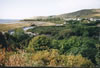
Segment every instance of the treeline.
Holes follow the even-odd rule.
[[[56,23],[60,23],[64,22],[64,19],[59,18],[55,18],[49,17],[48,18],[44,19],[46,18],[42,19],[43,18],[34,19],[25,19],[20,21],[40,21],[51,22]]]
[[[78,67],[86,67],[90,68],[95,66],[99,66],[100,62],[100,42],[99,37],[100,27],[98,27],[95,25],[88,25],[92,23],[88,23],[88,24],[78,21],[67,21],[67,24],[63,26],[45,26],[37,27],[33,29],[29,29],[27,32],[37,33],[40,35],[30,37],[29,35],[25,34],[23,30],[19,28],[20,29],[16,29],[14,33],[12,35],[8,34],[10,33],[0,34],[2,38],[0,38],[0,43],[2,46],[2,48],[0,49],[3,53],[0,57],[0,65],[3,66],[55,66]],[[95,22],[94,22],[95,24],[97,23]],[[5,42],[6,44],[6,45],[4,44]]]

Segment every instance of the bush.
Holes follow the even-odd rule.
[[[4,66],[5,64],[5,48],[1,49],[0,50],[0,66]]]
[[[59,42],[60,44],[59,40],[52,39],[51,42],[51,47],[54,49],[59,49]]]
[[[63,64],[68,67],[82,67],[89,68],[93,67],[93,63],[89,60],[85,58],[80,55],[74,56],[75,55],[71,55],[67,56],[62,56],[63,60]]]
[[[0,34],[0,48],[7,48],[7,43],[5,37],[2,33],[1,31]]]
[[[75,56],[73,55],[60,55],[58,50],[54,49],[50,50],[48,50],[40,51],[34,54],[33,53],[32,60],[35,62],[41,60],[44,64],[44,66],[58,66],[65,67],[63,66],[70,67],[86,67],[84,68],[88,67],[89,68],[94,66],[93,63],[89,60],[85,58],[80,55]],[[81,62],[81,63],[80,64],[80,62]]]
[[[96,45],[95,44],[95,40],[91,39],[90,41],[90,39],[86,37],[81,37],[73,36],[71,37],[67,40],[62,40],[59,46],[60,46],[60,51],[63,55],[64,53],[69,54],[74,54],[75,55],[80,54],[84,57],[87,57],[88,59],[92,59],[90,60],[95,63],[95,56],[97,52]]]
[[[7,57],[5,58],[6,57],[1,58],[1,55],[0,56],[0,64],[2,67],[2,65],[11,67],[9,66],[32,66],[36,67],[47,66],[54,66],[52,67],[57,66],[55,67],[59,66],[64,67],[62,66],[71,67],[88,67],[89,68],[94,66],[92,62],[89,60],[85,58],[80,55],[75,55],[77,56],[71,55],[61,55],[59,54],[59,50],[55,49],[51,49],[47,50],[39,51],[32,53],[28,53],[24,51],[20,50],[19,51],[15,53],[16,52],[7,52],[5,56]],[[1,59],[2,59],[4,60],[2,61]]]
[[[14,32],[13,37],[15,38],[15,42],[21,42],[23,40],[27,39],[29,36],[26,34],[25,34],[23,29],[21,28],[17,28]]]
[[[35,50],[43,50],[47,49],[51,47],[50,44],[50,38],[48,38],[48,37],[44,35],[39,35],[41,36],[37,36],[32,39],[29,43],[28,47],[29,49],[32,48]]]
[[[58,32],[60,33],[57,34],[57,38],[61,40],[62,39],[64,39],[68,38],[73,35],[72,31],[69,29],[65,29]]]
[[[77,36],[73,36],[71,37],[67,40],[61,40],[59,45],[60,47],[60,51],[62,54],[66,52],[66,53],[70,53],[72,52],[68,52],[71,48],[76,46],[77,47],[81,46],[80,45],[79,41],[80,43],[80,38],[77,37]]]
[[[97,65],[99,65],[100,67],[100,44],[97,44],[96,46],[98,51],[95,57]]]
[[[29,53],[21,52],[22,53],[17,53],[9,56],[7,61],[5,62],[5,66],[10,66],[8,67],[12,66],[16,66],[18,67],[21,66],[19,67],[24,66],[44,66],[41,64],[43,64],[41,60],[37,61],[36,62],[32,61],[31,56],[33,56]]]

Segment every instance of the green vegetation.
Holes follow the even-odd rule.
[[[23,32],[25,31],[21,28],[19,28],[15,30],[12,36],[16,39],[16,42],[19,42],[28,38],[28,35]]]
[[[45,19],[40,18],[34,19],[25,19],[21,21],[42,21],[55,23],[60,23],[64,22],[64,20],[60,18],[55,18],[49,17]]]
[[[26,32],[38,33],[38,35],[31,36],[27,34],[23,33],[25,32],[20,28],[15,30],[15,31],[11,36],[9,33],[5,33],[5,34],[0,33],[0,37],[3,37],[1,38],[0,39],[0,66],[35,66],[33,67],[49,66],[72,67],[79,67],[90,68],[95,66],[99,66],[100,62],[100,42],[99,37],[100,27],[95,26],[98,24],[95,22],[85,23],[82,21],[75,21],[71,20],[66,22],[68,23],[62,26],[38,26],[32,29],[30,29]],[[1,54],[2,53],[4,54]]]
[[[34,48],[33,49],[40,51],[38,50],[45,50],[49,48],[50,48],[50,39],[47,37],[43,35],[35,37],[29,42],[28,48],[30,49]]]

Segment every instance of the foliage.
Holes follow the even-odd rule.
[[[37,27],[33,29],[29,29],[28,31],[36,33],[39,33],[41,35],[42,34],[54,36],[60,31],[64,29],[66,29],[66,27],[62,26],[39,26],[41,27]]]
[[[47,17],[49,18],[44,18],[32,19],[25,19],[22,21],[40,21],[51,22],[56,23],[60,23],[64,22],[64,20],[60,18],[55,18],[51,16]]]
[[[58,50],[53,49],[51,50],[40,51],[36,53],[34,53],[36,54],[32,56],[32,60],[35,62],[41,60],[43,61],[45,67],[46,66],[60,66],[73,67],[73,66],[76,67],[89,67],[89,68],[93,66],[93,64],[90,60],[86,60],[88,59],[81,57],[83,56],[77,55],[78,56],[71,55],[65,56],[67,55],[60,55]],[[41,56],[41,57],[40,58],[40,56]],[[80,64],[80,62],[81,62],[81,63]]]
[[[59,43],[61,43],[57,40],[53,39],[51,42],[51,47],[54,49],[59,49]]]
[[[63,61],[62,63],[66,66],[69,67],[82,67],[89,68],[93,67],[93,63],[90,62],[92,61],[85,59],[87,58],[84,58],[80,55],[75,56],[71,55],[67,56],[62,55]],[[81,63],[80,64],[80,62],[81,62]]]
[[[97,49],[98,51],[95,57],[97,64],[98,65],[100,65],[100,44],[96,44]]]
[[[44,35],[39,35],[41,36],[34,37],[29,43],[28,47],[29,49],[32,48],[36,50],[44,50],[50,48],[50,39]]]
[[[94,66],[92,62],[89,60],[85,58],[80,55],[75,56],[73,55],[60,55],[58,50],[56,49],[49,49],[51,50],[38,51],[34,53],[29,53],[22,51],[15,53],[8,53],[7,52],[8,56],[6,54],[6,62],[4,62],[5,66],[32,66],[36,67],[47,66],[59,66],[74,67],[72,66],[79,67],[88,67],[89,68]]]
[[[59,44],[60,48],[60,51],[63,55],[63,53],[70,54],[75,54],[73,55],[81,54],[83,56],[89,58],[87,59],[91,59],[95,64],[95,56],[97,52],[96,47],[94,42],[96,41],[92,40],[88,39],[90,38],[84,38],[86,37],[83,38],[75,36],[73,36],[67,40],[65,40],[61,41],[60,46]]]
[[[1,49],[0,50],[0,66],[4,66],[5,64],[5,48]]]
[[[27,38],[29,36],[25,34],[23,29],[19,28],[15,30],[13,36],[15,39],[16,37],[16,42],[19,42]]]
[[[28,40],[29,42],[30,38],[27,34],[24,33],[23,29],[19,28],[17,29],[16,29],[14,33],[12,35],[8,33],[5,33],[6,40],[8,47],[8,49],[15,50],[17,49],[15,48],[23,48],[28,45]]]
[[[85,23],[88,21],[84,21],[84,23],[81,21],[76,21],[72,20],[66,22],[68,23],[63,26],[38,26],[33,29],[30,29],[27,31],[31,32],[40,34],[35,36],[36,37],[30,37],[26,34],[24,33],[23,29],[20,28],[15,30],[14,34],[12,35],[8,34],[10,33],[6,33],[4,34],[0,33],[0,41],[1,51],[3,47],[4,48],[7,48],[6,52],[2,52],[4,53],[2,54],[1,55],[2,51],[0,53],[0,65],[3,66],[33,66],[37,67],[42,66],[59,66],[64,67],[62,66],[73,67],[85,67],[90,68],[94,66],[95,65],[99,65],[100,63],[100,59],[99,61],[100,55],[99,57],[100,50],[99,52],[100,48],[99,33],[100,27],[97,27],[96,24],[98,23],[89,21],[91,23]],[[59,21],[61,19],[53,20],[52,21]],[[48,21],[50,20],[51,22],[51,20],[50,18]],[[4,45],[5,44],[7,45]]]
[[[59,40],[64,39],[69,38],[69,37],[73,35],[73,34],[72,30],[68,29],[66,29],[59,31],[60,32],[56,35],[57,39],[61,39]]]
[[[1,31],[0,34],[0,48],[7,48],[7,45],[5,37],[2,33]]]
[[[70,25],[72,26],[70,27],[72,31],[72,33],[73,31],[75,35],[78,36],[86,36],[84,37],[88,36],[86,37],[91,37],[95,39],[98,39],[100,27],[94,26],[89,26],[82,24],[78,24],[74,25]]]

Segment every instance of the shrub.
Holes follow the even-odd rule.
[[[43,64],[41,60],[37,61],[36,62],[32,61],[31,57],[32,55],[32,53],[28,53],[21,51],[19,53],[11,54],[7,57],[7,59],[5,63],[5,66],[10,66],[8,67],[15,66],[19,67],[24,66],[41,66]]]
[[[100,44],[96,44],[97,49],[98,51],[95,57],[97,65],[100,65]]]
[[[69,29],[64,29],[66,30],[62,30],[58,33],[57,38],[60,39],[64,39],[68,38],[73,35],[72,31]]]
[[[33,49],[32,48],[35,50],[44,50],[50,48],[50,40],[47,36],[43,35],[39,35],[41,36],[34,37],[29,43],[28,48],[31,49],[29,48]]]
[[[75,55],[77,56],[71,55],[60,55],[58,50],[54,49],[50,49],[52,50],[47,50],[36,52],[38,53],[33,54],[32,59],[32,61],[36,62],[37,61],[41,60],[44,64],[44,66],[59,66],[64,67],[62,66],[71,67],[88,67],[89,68],[94,66],[92,62],[89,60],[85,58],[80,55]]]
[[[5,48],[1,49],[0,50],[0,66],[4,66],[5,64]]]
[[[7,45],[6,40],[4,34],[3,35],[1,31],[0,33],[0,48],[7,48]]]
[[[95,40],[91,39],[91,40],[87,37],[81,37],[73,36],[71,37],[67,40],[62,40],[59,46],[60,46],[60,51],[63,55],[64,53],[69,54],[74,54],[75,55],[80,54],[84,57],[86,57],[91,60],[91,61],[95,63],[96,61],[95,60],[95,56],[97,52],[96,45],[95,44]]]
[[[67,61],[66,66],[73,67],[83,67],[88,68],[93,67],[93,63],[89,60],[85,58],[84,58],[80,55],[75,56],[71,55],[70,55],[66,57],[67,59],[66,63]]]
[[[55,49],[61,49],[59,48],[59,44],[60,42],[58,40],[52,39],[51,44],[52,48]]]
[[[26,34],[25,34],[23,29],[21,28],[17,28],[14,32],[13,37],[14,37],[16,42],[19,42],[28,38],[29,36]]]
[[[70,67],[88,67],[89,68],[94,66],[92,62],[89,60],[85,58],[80,55],[75,55],[77,56],[71,55],[60,55],[58,50],[56,49],[52,49],[48,50],[38,51],[33,53],[29,53],[21,51],[17,53],[12,53],[8,54],[7,59],[5,63],[5,66],[32,66],[36,67],[47,66],[45,67],[50,66],[52,66],[55,67],[53,66],[58,67],[56,66],[65,67],[63,66]]]
[[[61,40],[59,45],[60,47],[60,52],[63,53],[64,53],[71,49],[71,48],[76,46],[77,47],[81,46],[80,45],[79,41],[80,43],[80,38],[77,37],[77,36],[73,36],[71,37],[67,40],[63,39],[65,40]],[[69,51],[69,53],[70,53],[70,52]]]

